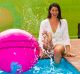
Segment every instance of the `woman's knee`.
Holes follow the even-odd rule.
[[[54,52],[55,52],[59,53],[64,51],[65,50],[64,46],[59,44],[60,45],[56,45],[54,48]]]

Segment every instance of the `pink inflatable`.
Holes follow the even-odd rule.
[[[23,30],[17,29],[10,29],[5,31],[4,31],[0,33],[0,70],[7,71],[5,72],[10,72],[11,71],[11,67],[10,67],[12,62],[18,63],[18,64],[22,66],[22,70],[21,68],[22,72],[23,72],[28,70],[35,65],[38,59],[39,55],[39,48],[37,40],[29,33]]]

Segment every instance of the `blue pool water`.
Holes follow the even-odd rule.
[[[62,59],[60,64],[57,65],[57,63],[56,65],[52,59],[42,59],[40,60],[39,60],[35,66],[31,69],[30,70],[23,73],[19,73],[22,74],[80,74],[80,72],[72,66],[69,62],[64,59]],[[15,74],[13,73],[8,73],[0,71],[0,74]]]

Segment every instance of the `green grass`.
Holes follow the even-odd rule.
[[[80,0],[75,1],[77,0],[31,0],[33,1],[29,0],[5,0],[7,1],[3,0],[0,0],[0,5],[1,3],[0,8],[2,4],[3,5],[8,8],[9,8],[12,14],[14,19],[13,18],[13,22],[7,25],[9,29],[10,28],[20,28],[25,30],[29,32],[35,36],[36,37],[38,37],[39,28],[40,26],[40,22],[47,17],[47,12],[48,8],[51,3],[56,2],[60,5],[62,13],[62,17],[66,19],[67,19],[68,23],[69,32],[70,38],[77,38],[78,26],[79,21],[80,23],[80,10],[79,12],[80,6]],[[5,31],[6,27],[4,27],[0,26],[1,32],[4,28]],[[8,4],[10,5],[7,5]]]

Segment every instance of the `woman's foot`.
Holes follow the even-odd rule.
[[[75,57],[76,55],[72,53],[68,52],[69,53],[64,53],[64,56],[69,57]]]

